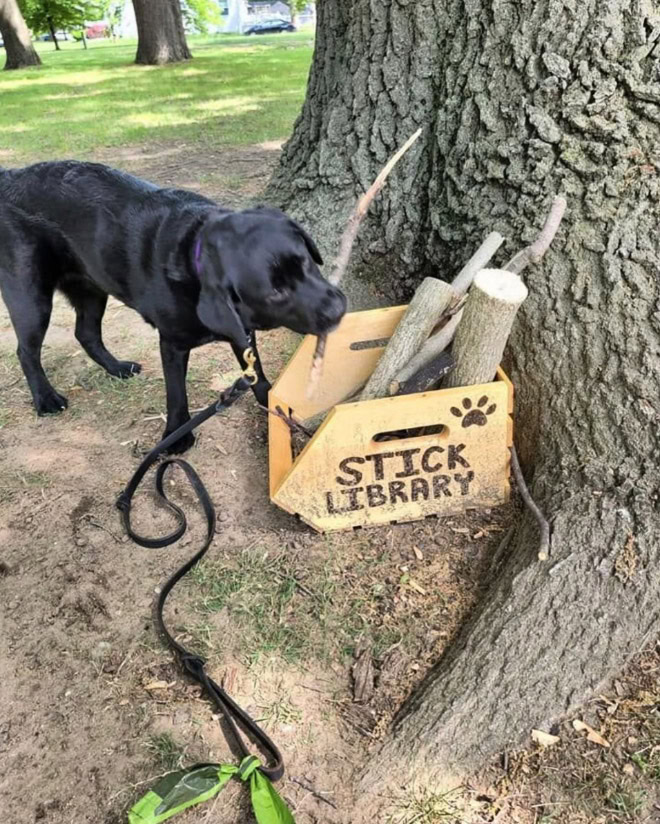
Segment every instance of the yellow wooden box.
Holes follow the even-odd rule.
[[[351,403],[340,403],[368,379],[407,307],[403,306],[346,314],[339,328],[328,337],[322,382],[312,400],[306,397],[309,374],[316,338],[306,337],[270,392],[269,405],[303,420],[329,409],[326,419],[297,458],[293,459],[291,433],[285,422],[269,414],[269,468],[271,501],[321,532],[407,521],[459,513],[467,509],[497,506],[509,500],[510,447],[513,441],[513,386],[501,369],[492,383]],[[377,436],[406,429],[406,438],[385,441]],[[414,429],[423,430],[416,437],[409,437]]]

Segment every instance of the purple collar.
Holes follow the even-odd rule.
[[[200,276],[201,274],[201,267],[202,245],[202,241],[201,236],[198,236],[194,248],[194,265],[197,275]]]

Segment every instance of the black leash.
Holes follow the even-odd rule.
[[[130,516],[133,497],[145,474],[169,446],[216,414],[230,407],[250,388],[252,359],[246,358],[249,368],[218,400],[167,437],[148,453],[117,500],[116,505],[121,512],[126,532],[135,543],[148,548],[161,548],[172,544],[181,538],[187,530],[187,521],[183,510],[168,498],[163,487],[165,473],[170,466],[177,465],[184,471],[205,513],[207,522],[207,536],[201,549],[168,579],[160,593],[156,608],[156,620],[159,631],[171,649],[176,652],[185,671],[204,688],[213,702],[221,709],[243,758],[252,755],[238,729],[239,725],[256,741],[263,752],[269,755],[270,766],[259,766],[260,771],[272,781],[280,780],[284,771],[282,756],[272,740],[258,725],[205,671],[205,661],[180,645],[172,636],[165,625],[163,615],[166,600],[174,587],[205,555],[213,540],[216,524],[216,512],[210,497],[201,479],[190,464],[179,458],[168,458],[160,463],[156,471],[155,484],[157,493],[164,505],[174,513],[179,525],[173,532],[163,537],[150,538],[139,535],[131,527]]]

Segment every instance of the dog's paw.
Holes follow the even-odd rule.
[[[268,405],[268,395],[271,388],[270,382],[266,381],[259,381],[252,389],[254,395],[259,405],[267,407]]]
[[[125,379],[129,378],[141,372],[142,368],[140,363],[129,361],[118,361],[116,367],[108,371],[115,377]]]
[[[49,391],[42,394],[34,400],[36,410],[38,415],[42,416],[50,414],[60,413],[68,407],[68,399],[51,388]]]
[[[195,441],[195,437],[192,433],[188,433],[168,447],[169,448],[163,450],[163,454],[175,455],[184,453],[194,445]],[[166,431],[163,434],[162,441],[172,433]]]

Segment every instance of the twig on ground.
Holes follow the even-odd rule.
[[[292,580],[297,587],[305,594],[313,598],[318,601],[321,601],[320,597],[315,593],[304,585],[296,578],[293,576],[284,574],[275,569],[271,570],[279,579],[284,581],[288,580]]]
[[[539,561],[544,561],[548,559],[551,553],[550,544],[550,528],[549,523],[532,498],[521,470],[515,446],[510,447],[511,459],[511,464],[518,488],[522,498],[525,504],[532,513],[537,521],[541,531],[541,536],[538,557]]]
[[[90,525],[103,531],[110,535],[116,542],[121,543],[121,539],[110,530],[106,527],[92,519],[91,515],[89,513],[82,515],[79,519],[79,521],[85,521]]]
[[[338,809],[336,804],[324,796],[328,795],[333,793],[330,791],[316,791],[313,787],[292,776],[291,781],[296,784],[319,800],[327,804],[336,810]]]
[[[0,386],[0,391],[3,391],[10,388],[20,382],[22,378],[21,375],[14,380],[4,385]]]
[[[502,557],[508,546],[515,531],[515,527],[511,526],[507,531],[504,537],[499,544],[491,559],[489,570],[491,575],[500,565]]]
[[[339,285],[347,267],[354,242],[361,223],[368,210],[370,204],[383,187],[389,175],[399,161],[418,139],[422,133],[421,127],[406,142],[388,162],[366,193],[362,196],[348,222],[341,239],[340,249],[328,279],[331,284],[335,286]],[[323,335],[318,338],[310,372],[307,395],[311,398],[320,382],[327,339],[327,335]]]
[[[260,408],[270,414],[284,421],[288,425],[290,429],[299,431],[308,438],[311,438],[313,433],[303,425],[291,416],[286,415],[286,414],[278,405],[274,411],[265,406],[259,404]]]
[[[529,264],[538,264],[546,253],[558,230],[567,206],[565,198],[556,195],[541,233],[533,243],[516,254],[504,268],[519,275]]]
[[[37,507],[30,511],[30,515],[33,516],[43,509],[47,507],[55,502],[66,494],[66,491],[62,491],[49,500],[45,501]]]

